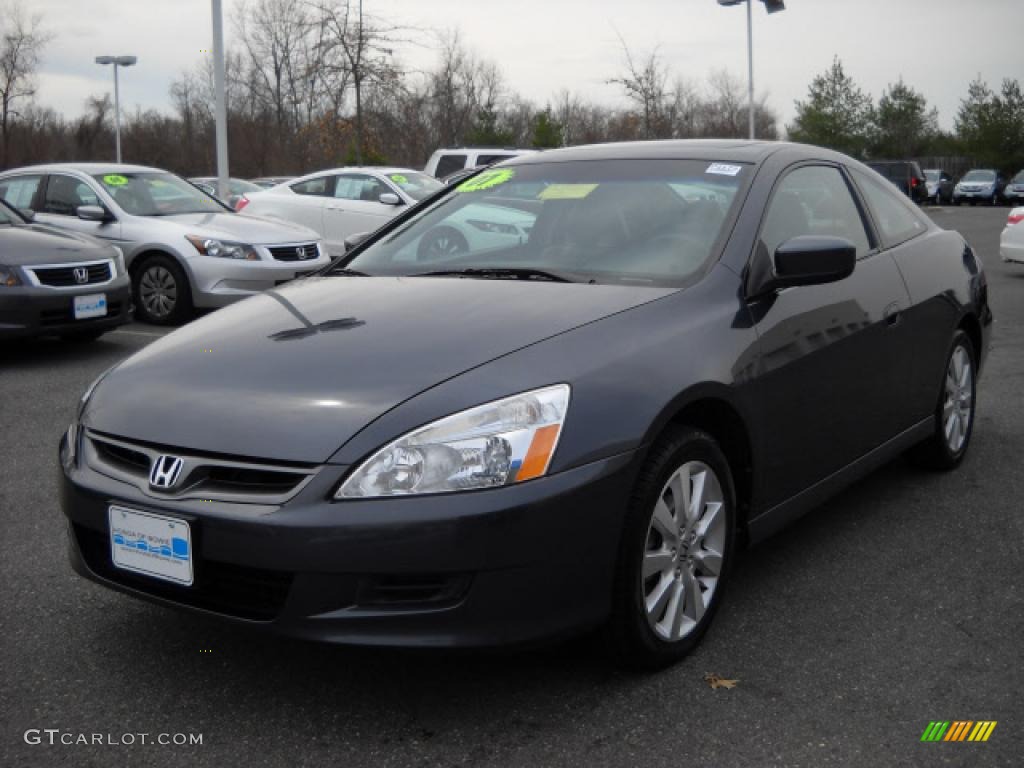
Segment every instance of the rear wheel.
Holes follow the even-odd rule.
[[[935,409],[935,426],[933,435],[913,448],[908,455],[912,462],[929,469],[948,470],[956,467],[962,460],[968,449],[973,429],[976,385],[976,352],[969,336],[959,329],[954,336],[946,361],[939,399]]]
[[[193,312],[189,282],[182,267],[172,258],[162,255],[155,255],[148,258],[134,271],[132,283],[134,302],[139,319],[156,325],[172,325],[181,323],[190,318]]]
[[[417,249],[417,259],[423,261],[439,260],[467,253],[470,248],[466,239],[458,230],[448,226],[440,226],[432,229],[423,236]]]
[[[735,492],[729,466],[716,442],[706,433],[686,427],[672,430],[655,446],[634,490],[626,520],[617,571],[612,616],[608,629],[615,650],[625,665],[649,670],[665,666],[686,655],[698,642],[710,624],[719,602],[731,562],[735,535]]]

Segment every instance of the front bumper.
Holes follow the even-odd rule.
[[[61,503],[69,524],[72,565],[80,574],[106,586],[159,603],[217,615],[284,634],[337,643],[432,647],[481,647],[525,643],[595,627],[608,615],[621,528],[635,472],[636,454],[624,454],[516,486],[477,492],[380,500],[328,501],[345,468],[327,465],[288,503],[277,508],[203,501],[168,503],[82,465],[64,467],[66,444],[62,441]],[[119,570],[111,564],[107,514],[110,503],[175,516],[190,522],[195,563],[193,587],[182,587]]]
[[[206,308],[218,308],[250,296],[273,288],[291,280],[310,274],[330,264],[328,255],[302,261],[278,261],[268,256],[256,261],[235,260],[216,257],[198,255],[185,261],[191,286],[194,306]]]
[[[131,319],[131,293],[127,275],[120,275],[111,282],[100,285],[87,285],[72,289],[59,289],[26,285],[0,289],[0,338],[19,338],[46,335],[58,335],[83,331],[106,330],[128,323]],[[107,304],[107,313],[104,317],[76,320],[73,313],[74,297],[105,293]]]
[[[967,200],[988,201],[992,199],[994,191],[990,189],[984,189],[980,190],[953,190],[953,201]]]

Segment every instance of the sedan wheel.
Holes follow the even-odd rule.
[[[641,580],[647,620],[652,630],[664,641],[677,641],[691,633],[697,626],[714,596],[721,572],[725,540],[724,496],[718,478],[708,465],[698,461],[685,463],[669,479],[654,506],[644,551]]]
[[[914,463],[929,469],[947,470],[956,467],[966,454],[972,434],[976,395],[976,353],[969,336],[959,329],[955,335],[947,358],[939,400],[935,410],[934,432],[932,436],[908,452],[908,458]]]
[[[659,668],[678,660],[696,645],[709,625],[720,600],[731,557],[735,526],[735,496],[729,465],[712,436],[689,427],[670,430],[655,446],[634,490],[621,545],[609,636],[618,655],[627,666],[646,669]]]
[[[151,256],[134,273],[133,286],[135,306],[140,319],[152,323],[162,325],[176,324],[187,319],[192,311],[190,290],[187,278],[179,265],[167,256]]]
[[[451,227],[440,226],[424,235],[417,249],[417,259],[423,261],[439,261],[468,252],[469,246],[465,237],[457,230]]]

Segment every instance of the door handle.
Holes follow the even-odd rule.
[[[886,307],[883,314],[887,326],[894,327],[900,324],[903,314],[900,304],[893,302]]]

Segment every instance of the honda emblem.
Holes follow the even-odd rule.
[[[183,465],[182,458],[169,455],[159,455],[153,462],[149,476],[149,483],[151,487],[165,490],[173,488],[179,478]]]
[[[84,284],[88,282],[89,274],[87,267],[76,267],[73,271],[75,281],[79,284]]]

